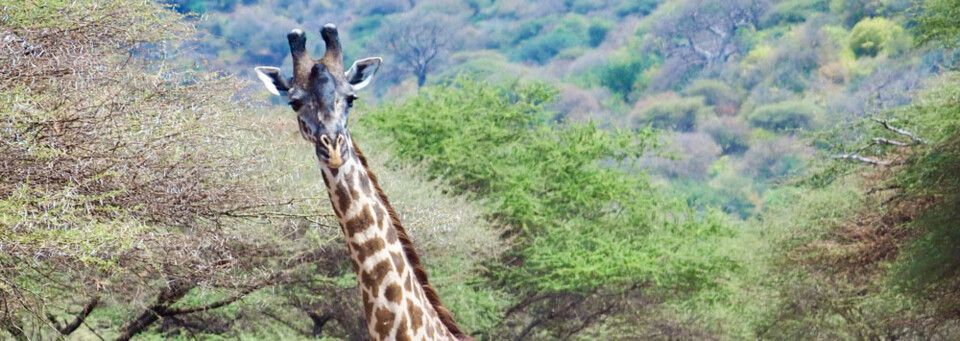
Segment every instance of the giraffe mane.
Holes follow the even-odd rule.
[[[379,198],[385,206],[391,221],[393,227],[397,233],[398,239],[402,246],[405,258],[412,268],[417,280],[429,302],[433,307],[442,323],[457,339],[464,340],[473,340],[462,332],[453,317],[451,312],[441,303],[439,296],[433,287],[429,284],[427,272],[420,261],[419,256],[416,252],[412,242],[400,222],[398,215],[392,207],[380,186],[375,174],[369,170],[366,159],[351,136],[351,142],[354,148],[355,153],[373,185]]]

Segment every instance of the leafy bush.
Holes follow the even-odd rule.
[[[713,141],[709,135],[693,132],[695,133],[681,133],[676,135],[667,144],[664,151],[668,157],[656,156],[645,162],[652,171],[665,177],[678,180],[697,180],[702,181],[708,179],[708,170],[721,154],[721,148]]]
[[[790,0],[777,3],[773,7],[761,20],[764,27],[770,27],[785,23],[800,23],[805,21],[818,12],[829,12],[829,0],[817,0],[813,1],[805,0]]]
[[[565,0],[568,6],[576,13],[585,14],[592,11],[598,10],[603,8],[605,4],[603,0]]]
[[[613,26],[612,22],[598,18],[595,18],[591,21],[588,32],[589,36],[589,47],[596,47],[600,45],[605,39],[608,31]]]
[[[716,255],[719,245],[711,243],[712,236],[726,236],[731,232],[716,215],[695,212],[682,203],[659,195],[641,174],[628,174],[607,165],[639,156],[654,141],[650,131],[609,133],[592,125],[550,124],[552,114],[543,110],[542,105],[553,98],[554,91],[539,84],[499,87],[460,78],[452,84],[424,90],[423,94],[398,105],[385,105],[362,116],[360,123],[376,127],[375,134],[396,140],[398,159],[423,163],[430,174],[445,179],[459,190],[486,201],[492,218],[509,225],[517,243],[513,254],[523,266],[506,266],[495,272],[508,287],[535,301],[555,296],[568,297],[577,309],[602,309],[594,305],[621,299],[619,295],[585,300],[583,295],[604,288],[619,290],[637,283],[654,283],[659,287],[672,287],[685,292],[712,285],[709,275],[727,267],[728,261]],[[513,317],[546,314],[556,306],[520,305]],[[570,327],[565,320],[553,322],[562,326]],[[607,313],[614,315],[623,307]]]
[[[917,24],[914,28],[921,43],[933,42],[945,48],[954,48],[960,45],[960,5],[956,1],[948,0],[925,0],[921,2],[922,11],[917,11],[915,17]]]
[[[812,151],[801,142],[791,137],[780,137],[770,141],[756,141],[743,156],[742,172],[754,178],[772,181],[779,181],[803,174],[808,159],[812,156]]]
[[[568,48],[582,46],[586,46],[589,42],[589,23],[583,16],[577,15],[568,15],[559,21],[549,32],[523,42],[516,51],[511,54],[515,59],[533,61],[539,64],[544,64],[554,57],[561,51]]]
[[[701,126],[701,130],[711,136],[716,143],[720,146],[724,155],[738,155],[743,154],[749,147],[750,129],[740,118],[726,117],[719,117],[705,121]]]
[[[850,39],[850,47],[855,53],[859,57],[867,56],[872,57],[876,56],[879,52],[883,51],[887,44],[903,34],[903,30],[898,24],[885,18],[879,17],[874,18],[867,18],[857,23],[852,29]]]
[[[680,132],[690,132],[696,129],[699,121],[708,117],[712,116],[712,108],[705,105],[702,97],[692,97],[688,98],[679,98],[661,101],[657,102],[642,110],[639,115],[634,117],[634,123],[638,125],[651,125],[656,128],[665,129],[671,129]]]
[[[730,115],[735,114],[740,102],[740,95],[734,88],[718,80],[712,79],[700,79],[695,81],[684,90],[683,94],[687,96],[698,96],[704,98],[704,103],[709,106],[713,106],[718,108],[718,113],[720,115],[719,108],[725,108],[724,114]]]
[[[772,104],[764,105],[757,108],[750,114],[748,120],[752,125],[774,131],[788,131],[800,129],[809,129],[813,127],[815,118],[820,109],[815,105],[806,101],[791,100]]]
[[[641,90],[645,87],[648,80],[642,77],[644,71],[654,66],[657,62],[653,57],[643,56],[638,58],[634,57],[619,58],[615,58],[608,63],[605,68],[600,71],[599,83],[616,94],[625,102],[629,101],[631,94]]]
[[[621,1],[614,10],[619,17],[623,17],[634,14],[645,16],[653,12],[662,1],[663,0],[629,0],[625,1]]]
[[[884,3],[889,1],[879,0],[830,0],[830,11],[835,14],[841,19],[843,26],[849,29],[861,20],[878,16],[884,7]]]

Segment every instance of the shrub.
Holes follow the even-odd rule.
[[[721,148],[713,141],[709,135],[702,133],[680,133],[673,137],[664,150],[669,157],[662,157],[658,156],[650,159],[647,163],[653,171],[666,177],[674,179],[702,181],[708,179],[708,170],[717,159],[721,152]]]
[[[589,43],[590,47],[596,47],[600,45],[605,39],[608,31],[614,25],[610,21],[598,18],[595,18],[591,21],[588,32],[589,36]]]
[[[516,51],[511,54],[515,59],[533,61],[539,64],[544,64],[554,57],[562,50],[573,47],[586,46],[589,41],[589,23],[583,16],[577,15],[568,15],[561,20],[547,33],[525,41]]]
[[[638,58],[632,56],[625,58],[616,58],[610,61],[600,73],[599,84],[611,90],[625,102],[629,101],[631,94],[641,90],[645,87],[648,80],[642,77],[643,72],[655,65],[656,60],[647,56],[642,56]]]
[[[805,146],[803,142],[799,141],[792,137],[780,137],[770,141],[757,141],[744,153],[741,172],[751,177],[771,181],[782,180],[802,174],[806,166],[806,162],[812,154],[811,148]]]
[[[919,11],[915,17],[917,24],[913,29],[916,33],[919,41],[922,43],[932,42],[944,48],[955,48],[960,45],[960,4],[952,0],[924,0],[921,5],[925,10]]]
[[[568,5],[574,12],[578,13],[583,14],[600,9],[604,7],[604,0],[566,0]]]
[[[850,37],[850,47],[858,57],[868,56],[873,57],[883,50],[889,43],[903,34],[903,29],[898,24],[885,18],[879,17],[874,18],[868,18],[859,22],[853,27]]]
[[[813,1],[805,0],[791,0],[781,2],[774,5],[772,9],[761,19],[762,27],[769,27],[784,23],[800,23],[805,21],[814,15],[818,12],[829,12],[829,0],[817,0]]]
[[[746,151],[749,147],[750,129],[741,119],[732,117],[719,117],[708,120],[702,124],[701,130],[711,136],[716,143],[720,146],[724,155],[739,155]]]
[[[634,14],[645,16],[653,12],[662,1],[663,0],[628,0],[626,1],[622,1],[615,9],[616,14],[620,17],[623,17]]]
[[[461,191],[486,200],[491,216],[509,226],[517,244],[512,254],[521,266],[505,265],[494,272],[499,280],[532,299],[518,306],[505,325],[513,326],[520,317],[552,319],[551,324],[535,327],[541,330],[577,330],[567,322],[575,318],[556,320],[556,304],[532,304],[536,302],[553,302],[550,297],[566,297],[561,303],[571,307],[558,314],[606,309],[598,313],[617,317],[626,307],[607,306],[624,299],[622,295],[590,296],[608,288],[636,298],[629,286],[649,284],[687,292],[714,285],[710,274],[728,267],[728,259],[718,259],[716,244],[704,242],[727,235],[731,230],[714,214],[694,211],[681,202],[659,195],[642,174],[627,173],[609,164],[638,157],[654,140],[649,130],[609,132],[592,125],[552,124],[551,113],[541,108],[555,93],[541,84],[497,86],[461,79],[449,85],[425,89],[423,94],[398,105],[383,106],[362,116],[360,123],[376,127],[375,134],[396,140],[398,159],[423,163],[431,175],[441,177]]]
[[[749,121],[752,125],[774,131],[787,131],[799,129],[809,129],[813,127],[815,116],[821,110],[815,105],[805,101],[792,100],[773,104],[763,105],[754,110],[749,116]]]
[[[718,80],[712,79],[699,79],[686,88],[682,93],[687,96],[696,96],[703,97],[705,105],[714,106],[727,106],[739,107],[740,101],[740,95],[734,88]]]
[[[636,125],[644,125],[649,124],[656,128],[665,129],[671,129],[680,132],[690,132],[696,129],[698,122],[703,119],[712,115],[712,109],[704,104],[702,97],[693,97],[689,98],[683,98],[671,99],[657,102],[646,108],[637,116],[634,118]]]

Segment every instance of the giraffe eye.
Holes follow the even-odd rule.
[[[351,94],[346,97],[348,107],[352,108],[354,100],[356,100],[358,97],[355,95]]]
[[[289,103],[294,111],[299,111],[299,110],[302,106],[302,102],[299,100],[291,100]]]

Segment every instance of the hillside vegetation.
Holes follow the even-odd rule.
[[[292,114],[282,101],[250,86],[254,65],[291,67],[285,34],[292,28],[305,28],[313,56],[323,49],[317,29],[327,21],[339,25],[347,60],[381,54],[385,65],[354,110],[351,130],[413,238],[435,286],[465,332],[480,340],[629,339],[698,340],[952,340],[960,338],[960,83],[957,71],[960,6],[953,0],[583,0],[291,1],[129,0],[29,1],[0,5],[0,315],[0,337],[21,340],[74,339],[367,339],[355,276],[310,145],[300,139]]]

